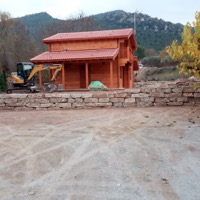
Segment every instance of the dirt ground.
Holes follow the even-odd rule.
[[[173,107],[157,108],[136,108],[100,109],[53,111],[32,111],[28,112],[0,111],[0,200],[6,200],[126,200],[172,200],[200,200],[200,108],[184,107]]]

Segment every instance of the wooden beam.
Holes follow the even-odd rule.
[[[113,88],[113,61],[110,61],[110,88]]]
[[[88,63],[86,61],[85,66],[85,75],[86,79],[85,77],[86,83],[86,88],[88,88],[89,84],[89,76]]]
[[[133,82],[134,78],[133,75],[134,77],[133,70],[133,65],[132,63],[129,67],[129,88],[133,88]]]
[[[42,87],[42,71],[39,71],[39,83],[41,89]]]
[[[65,89],[65,67],[63,62],[62,67],[62,81],[63,89]]]

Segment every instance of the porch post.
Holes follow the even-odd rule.
[[[87,89],[89,85],[89,81],[88,68],[88,63],[86,61],[85,66],[85,74],[86,80],[85,78],[86,82],[86,87]]]
[[[39,83],[41,89],[42,87],[42,71],[39,71]]]
[[[129,67],[129,78],[130,76],[129,81],[129,88],[133,88],[133,67],[132,63]]]
[[[65,67],[63,62],[62,67],[62,81],[63,89],[65,89]]]
[[[110,88],[113,88],[113,61],[110,61]]]

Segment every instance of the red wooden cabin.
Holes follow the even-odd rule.
[[[136,41],[134,36],[133,29],[122,29],[118,30],[109,30],[85,32],[63,33],[59,33],[44,39],[43,42],[48,45],[49,51],[43,53],[31,59],[34,64],[51,63],[57,63],[62,64],[62,73],[60,73],[55,84],[62,84],[64,89],[74,89],[87,88],[91,81],[100,81],[109,88],[132,88],[134,83],[134,71],[139,69],[137,58],[133,54],[137,47]]]

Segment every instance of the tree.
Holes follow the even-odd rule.
[[[167,47],[166,51],[174,61],[179,61],[178,67],[180,73],[184,73],[186,75],[193,75],[196,77],[200,77],[200,12],[196,12],[195,19],[196,17],[196,21],[192,23],[193,24],[187,23],[184,27],[184,29],[182,35],[182,42],[180,45],[176,40],[172,42],[171,46]]]
[[[11,18],[9,13],[4,12],[0,12],[0,71],[6,70],[7,72],[9,69],[9,68],[7,56],[7,50],[8,45],[7,44],[9,40],[9,33],[12,26],[14,22]]]
[[[137,52],[136,50],[135,54],[138,58],[139,60],[145,57],[145,49],[143,47],[139,46],[137,48]]]
[[[35,50],[36,48],[25,26],[20,22],[11,18],[10,14],[5,12],[0,12],[0,72],[3,71],[9,72],[11,71],[15,71],[16,62],[29,61],[29,59],[35,55]]]

